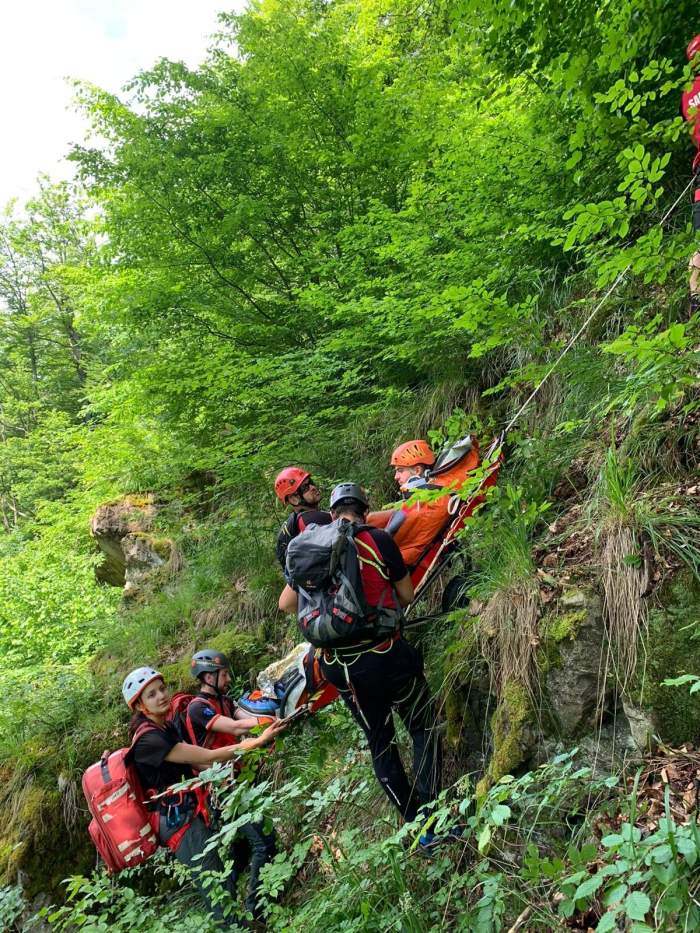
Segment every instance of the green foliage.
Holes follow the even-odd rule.
[[[700,832],[695,821],[683,826],[673,820],[670,812],[668,787],[665,796],[665,816],[659,820],[657,829],[645,835],[635,826],[636,786],[629,800],[629,821],[621,824],[619,831],[602,837],[602,862],[591,875],[585,868],[561,880],[563,897],[558,907],[561,917],[571,917],[576,910],[584,910],[594,902],[601,902],[605,909],[596,927],[597,932],[616,930],[620,921],[631,924],[634,930],[694,929],[700,922],[700,910],[692,895],[695,873],[694,868],[700,856]]]
[[[0,888],[0,925],[3,930],[14,930],[25,907],[25,903],[21,887],[18,885],[14,885]]]
[[[686,333],[687,325],[678,322],[664,328],[659,314],[658,315],[642,328],[635,325],[630,326],[612,342],[603,346],[603,351],[624,359],[629,372],[622,389],[607,402],[607,412],[619,407],[628,414],[649,404],[653,413],[658,415],[683,398],[689,387],[695,386],[698,361],[698,353]],[[690,408],[696,407],[697,402],[692,402]]]
[[[139,895],[131,886],[122,882],[115,885],[105,874],[95,874],[89,878],[78,875],[67,882],[67,904],[58,908],[44,908],[36,915],[47,922],[51,928],[60,931],[84,930],[93,933],[121,932],[137,929],[150,933],[165,933],[176,928],[184,933],[196,933],[214,930],[215,926],[204,912],[192,908],[193,897],[190,892],[177,896],[156,897]],[[132,870],[126,874],[132,877],[136,870]]]
[[[549,502],[525,502],[523,488],[504,481],[489,491],[488,505],[476,514],[476,518],[468,524],[464,535],[468,543],[476,569],[474,573],[472,590],[476,596],[485,597],[500,590],[505,590],[515,583],[530,578],[534,571],[534,563],[532,555],[532,537],[550,506]],[[498,548],[493,547],[493,541],[498,541]]]
[[[528,903],[534,907],[536,920],[545,928],[556,920],[548,901],[553,882],[571,873],[571,868],[585,866],[595,856],[595,846],[570,844],[551,849],[550,829],[579,810],[593,793],[608,796],[615,781],[592,781],[590,770],[575,767],[572,755],[562,755],[549,764],[519,778],[503,777],[475,811],[470,783],[465,777],[443,794],[432,817],[432,827],[439,836],[458,821],[466,829],[461,841],[443,843],[427,861],[415,851],[421,824],[407,825],[396,831],[379,818],[387,804],[379,804],[376,785],[366,779],[367,760],[352,753],[343,755],[338,745],[333,762],[311,789],[296,779],[274,788],[267,781],[253,786],[239,782],[224,791],[225,770],[208,771],[225,803],[225,819],[216,844],[222,847],[234,835],[236,826],[253,816],[284,821],[288,844],[262,872],[266,922],[273,929],[343,930],[407,930],[423,933],[438,927],[496,933]],[[171,921],[193,905],[172,898],[166,905],[154,897],[146,901],[128,888],[130,878],[121,876],[117,885],[109,886],[99,876],[90,880],[81,877],[70,880],[71,901],[53,914],[52,925],[64,930],[88,917],[94,924],[107,917],[118,931],[129,929],[118,913],[123,906],[130,918],[139,906],[144,910],[144,923],[155,924],[156,909],[164,910]],[[304,898],[297,897],[291,880],[301,873],[304,878]],[[322,822],[333,813],[336,827],[327,831]],[[505,870],[503,852],[508,852],[510,868]]]
[[[508,438],[501,482],[463,536],[475,567],[474,594],[483,598],[535,579],[533,548],[573,459],[583,457],[593,486],[590,520],[628,522],[639,547],[623,559],[641,568],[643,542],[670,564],[700,568],[698,511],[677,489],[696,470],[698,319],[678,320],[692,235],[680,212],[659,223],[687,183],[690,146],[676,106],[691,73],[682,56],[694,7],[650,0],[562,5],[546,0],[443,0],[435,4],[366,0],[261,0],[239,15],[225,14],[208,59],[196,71],[165,59],[135,77],[119,98],[94,87],[77,88],[93,136],[73,150],[80,186],[40,184],[37,198],[0,221],[0,647],[4,660],[0,747],[10,804],[26,779],[51,796],[64,769],[70,779],[104,747],[121,742],[126,714],[117,692],[123,672],[139,662],[161,664],[174,683],[184,680],[183,658],[206,638],[238,649],[241,687],[262,645],[288,646],[290,631],[274,610],[280,578],[271,560],[271,539],[282,516],[269,487],[278,467],[301,461],[327,489],[342,477],[364,481],[377,505],[396,495],[386,463],[393,444],[419,434],[437,444],[474,430],[484,447],[547,374],[547,380]],[[248,810],[284,814],[289,851],[266,870],[270,920],[280,928],[359,930],[503,929],[538,892],[532,924],[554,929],[550,888],[567,873],[584,872],[566,903],[592,903],[586,843],[558,846],[543,828],[579,806],[586,777],[565,765],[495,784],[470,822],[470,843],[418,867],[414,827],[386,836],[387,819],[361,822],[360,812],[383,813],[366,776],[366,758],[339,753],[356,742],[346,715],[334,710],[285,753],[293,781],[263,795],[242,786],[231,799],[228,830]],[[89,519],[96,506],[128,491],[167,499],[159,521],[184,551],[188,570],[145,605],[124,610],[117,592],[96,585]],[[189,929],[184,905],[95,878],[74,881],[69,906],[52,917],[58,929]],[[623,877],[605,915],[639,925],[657,903],[664,923],[672,914],[654,880]],[[650,665],[662,680],[677,676],[685,637],[668,635]],[[462,785],[435,814],[440,829],[470,812]],[[551,366],[618,276],[619,284],[553,374]],[[207,507],[185,488],[193,471],[214,471]],[[493,853],[513,836],[528,853],[512,872]],[[690,917],[682,863],[672,883]],[[517,755],[495,760],[492,779],[515,766]],[[596,482],[602,432],[613,439]],[[321,823],[327,811],[344,813],[337,830]],[[611,845],[606,866],[626,856]],[[0,837],[0,855],[16,845]]]

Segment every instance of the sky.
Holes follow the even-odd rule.
[[[217,11],[242,9],[245,0],[1,0],[0,5],[0,209],[14,196],[22,202],[35,193],[37,176],[42,171],[57,179],[72,177],[72,165],[64,159],[71,143],[84,139],[85,121],[71,106],[74,90],[66,78],[78,78],[116,93],[137,71],[148,68],[160,57],[184,61],[192,67],[202,62],[212,35],[217,29]]]

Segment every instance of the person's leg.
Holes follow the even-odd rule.
[[[391,683],[383,677],[384,657],[367,652],[346,668],[339,664],[323,666],[324,676],[338,689],[341,696],[367,737],[376,777],[388,798],[407,821],[412,821],[417,814],[418,798],[410,784],[401,760],[396,740],[391,704],[392,698]]]
[[[237,835],[230,850],[233,859],[234,869],[238,877],[246,869],[251,857],[251,850],[247,839],[243,836]]]
[[[390,651],[376,658],[381,664],[381,677],[383,688],[393,707],[400,715],[412,739],[415,781],[411,790],[422,808],[437,797],[441,789],[442,767],[441,745],[436,727],[436,714],[429,687],[425,678],[421,652],[401,637],[393,645]]]
[[[259,915],[258,892],[260,884],[260,869],[273,858],[277,851],[275,831],[268,833],[264,832],[262,823],[255,823],[251,822],[241,827],[240,834],[247,842],[251,853],[250,862],[250,877],[245,902],[246,909],[255,917]]]
[[[396,707],[412,739],[414,755],[414,770],[417,793],[422,808],[440,794],[442,779],[442,748],[436,726],[436,718],[434,705],[427,682],[422,673],[413,677],[404,694],[397,700]]]
[[[197,858],[204,850],[215,830],[206,826],[201,817],[197,817],[184,835],[175,853],[177,860],[191,869],[194,882],[210,913],[223,926],[234,925],[231,912],[227,918],[223,915],[226,901],[215,903],[211,893],[216,882],[204,886],[202,872],[223,872],[223,865],[220,856],[215,848],[204,854],[201,858]],[[231,872],[220,883],[224,890],[235,902],[237,874],[234,866]],[[162,814],[160,824],[160,839],[164,844],[177,830],[166,825],[166,818]]]

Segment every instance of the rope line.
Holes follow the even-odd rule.
[[[627,265],[617,276],[607,291],[576,333],[569,341],[564,349],[552,365],[540,382],[506,426],[503,433],[507,434],[531,402],[537,395],[544,384],[590,324],[617,286],[627,274],[633,264],[632,259]],[[695,176],[690,181],[658,223],[654,225],[650,229],[663,225],[676,208],[687,192],[695,182]]]
[[[617,276],[595,307],[562,351],[541,380],[492,444],[483,459],[488,461],[504,443],[506,435],[539,392],[545,383],[591,323],[607,300],[632,267],[633,261],[631,260]],[[440,617],[447,613],[436,613],[409,621],[408,617],[416,602],[432,585],[439,573],[435,572],[435,566],[440,555],[439,551],[420,584],[420,591],[406,610],[406,624],[412,626]],[[649,229],[663,226],[696,181],[694,175],[660,220]],[[478,489],[471,498],[479,494]],[[440,571],[444,568],[441,564]]]

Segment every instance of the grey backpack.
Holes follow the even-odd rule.
[[[290,542],[287,552],[286,576],[299,595],[298,618],[299,629],[304,638],[316,647],[342,647],[366,638],[372,638],[394,632],[400,624],[401,614],[399,610],[367,605],[362,585],[355,535],[369,527],[337,519],[328,526],[311,525]]]

